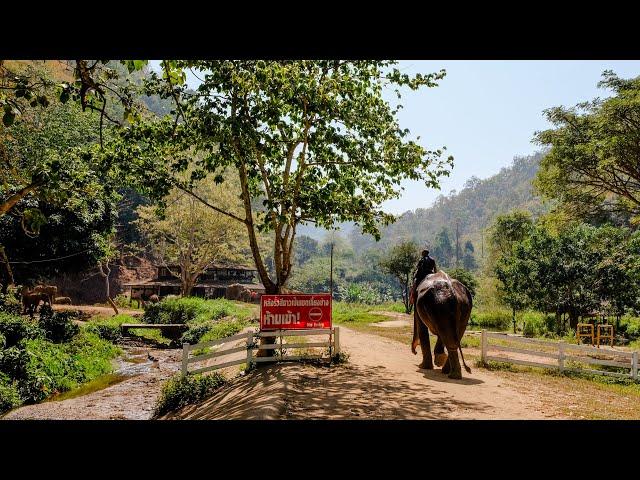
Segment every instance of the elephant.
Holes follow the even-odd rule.
[[[247,288],[241,284],[237,283],[227,286],[225,293],[225,298],[229,300],[241,300],[241,297],[244,290]]]
[[[45,293],[48,297],[48,304],[52,304],[57,294],[58,289],[57,286],[51,285],[37,285],[33,290],[33,292],[38,293]]]
[[[42,292],[23,292],[22,299],[23,309],[23,313],[27,313],[32,317],[41,301],[45,303],[49,302],[49,298],[47,294]]]
[[[414,329],[411,349],[413,354],[417,354],[416,348],[419,343],[424,357],[419,368],[434,369],[430,348],[429,331],[438,337],[434,350],[436,367],[442,366],[442,373],[448,374],[449,378],[456,379],[461,379],[462,375],[457,353],[459,349],[466,372],[471,373],[471,369],[466,365],[460,344],[469,320],[472,307],[472,296],[466,286],[457,280],[450,277],[444,272],[440,271],[426,276],[418,286],[416,290],[417,297],[414,313]]]
[[[251,290],[245,287],[244,288],[240,294],[240,300],[247,303],[250,303],[252,298],[251,294]]]
[[[56,297],[54,301],[55,304],[64,304],[71,305],[72,303],[72,302],[70,297]]]
[[[150,295],[148,301],[151,303],[159,303],[160,300],[158,295],[156,294]]]

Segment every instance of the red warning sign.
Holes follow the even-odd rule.
[[[331,315],[331,294],[286,294],[284,295],[262,295],[261,302],[260,329],[265,330],[290,329],[328,329],[332,328]]]

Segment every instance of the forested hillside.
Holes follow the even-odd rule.
[[[461,191],[439,196],[431,208],[408,211],[401,215],[396,222],[382,229],[382,239],[376,243],[373,237],[362,235],[357,228],[353,229],[348,236],[355,250],[360,251],[370,248],[379,248],[385,250],[390,246],[405,240],[413,240],[432,249],[436,248],[436,238],[445,228],[447,236],[455,249],[456,223],[458,227],[461,255],[464,255],[464,245],[469,239],[475,248],[477,258],[480,254],[482,247],[481,231],[491,225],[492,220],[498,215],[517,208],[531,212],[535,217],[545,210],[540,198],[535,195],[531,182],[538,170],[542,154],[538,153],[531,156],[514,158],[513,164],[502,169],[498,174],[483,180],[473,177],[468,180]]]

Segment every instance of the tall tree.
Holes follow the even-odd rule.
[[[246,232],[238,222],[209,208],[194,197],[178,189],[173,189],[165,200],[166,207],[160,212],[152,205],[138,207],[139,218],[136,222],[154,250],[172,274],[182,281],[182,296],[190,296],[198,276],[215,263],[243,261],[248,254]],[[232,179],[223,186],[217,185],[210,179],[205,179],[194,190],[198,197],[208,201],[216,201],[217,205],[229,212],[238,212],[240,208],[237,182],[235,192]],[[175,269],[172,265],[177,265],[180,269]]]
[[[467,240],[464,246],[463,265],[463,269],[467,271],[474,271],[477,267],[477,263],[474,254],[474,247],[471,241]]]
[[[432,254],[438,266],[448,268],[453,266],[454,260],[454,247],[451,241],[448,230],[446,228],[442,228],[435,238],[432,250]]]
[[[414,271],[419,253],[417,244],[414,242],[404,242],[395,246],[390,250],[385,258],[381,261],[380,265],[384,271],[395,278],[401,287],[403,303],[407,314],[411,313],[413,305],[409,302],[409,290],[413,271]]]
[[[555,128],[536,133],[535,141],[551,148],[542,161],[536,184],[540,191],[549,197],[560,200],[562,207],[579,218],[596,216],[634,217],[636,222],[640,221],[640,123],[640,77],[623,80],[610,71],[605,71],[599,86],[610,89],[615,93],[612,97],[578,104],[575,108],[556,107],[545,111],[547,118]]]
[[[318,241],[306,235],[299,235],[295,242],[295,254],[297,261],[300,266],[304,264],[312,258],[317,255],[319,251],[318,246]]]
[[[292,248],[299,222],[314,222],[319,226],[330,227],[337,222],[352,221],[379,238],[379,225],[394,220],[380,208],[383,201],[400,196],[399,183],[405,179],[422,180],[427,187],[437,187],[439,177],[448,174],[453,158],[442,159],[442,150],[429,151],[408,138],[409,132],[399,126],[396,116],[398,109],[383,98],[383,88],[394,88],[399,98],[401,86],[413,89],[436,86],[445,73],[410,76],[401,74],[392,61],[205,61],[163,62],[163,76],[147,82],[147,93],[173,98],[177,101],[176,117],[155,121],[135,121],[122,137],[124,141],[112,154],[145,174],[148,191],[165,194],[168,188],[177,187],[202,201],[189,183],[176,180],[175,172],[192,168],[195,179],[210,175],[222,182],[220,171],[230,165],[236,168],[244,208],[241,214],[229,212],[213,203],[203,202],[210,208],[231,218],[245,226],[256,267],[267,292],[276,293],[285,285],[292,271]],[[270,275],[258,244],[258,231],[272,231],[274,273]],[[195,92],[189,94],[180,74],[182,68],[190,68],[203,80]],[[165,171],[158,158],[174,158]],[[204,153],[200,160],[189,162],[194,150]]]

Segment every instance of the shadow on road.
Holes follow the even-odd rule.
[[[456,399],[429,382],[411,383],[399,378],[383,367],[373,368],[354,365],[327,368],[295,364],[284,364],[265,367],[236,380],[222,391],[197,406],[189,407],[168,418],[199,419],[407,419],[439,419],[451,417],[453,413],[469,410],[477,414],[488,412],[490,407],[484,403],[466,399]],[[439,371],[427,371],[424,376],[429,380],[475,385],[483,382],[474,379],[450,380]]]

